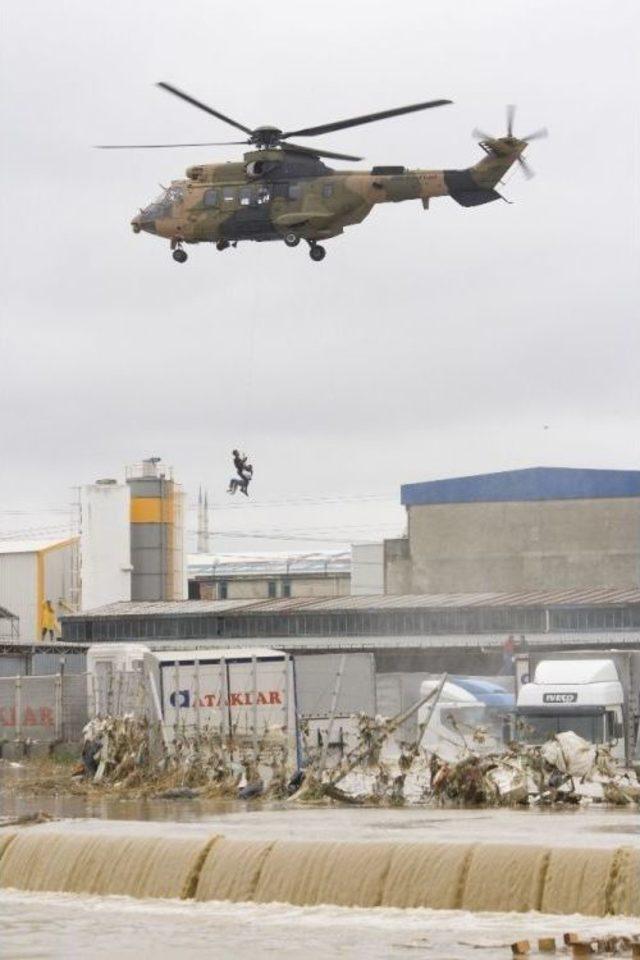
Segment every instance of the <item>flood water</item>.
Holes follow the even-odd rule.
[[[513,940],[555,936],[559,941],[566,930],[591,935],[610,933],[640,933],[640,918],[563,916],[546,916],[535,913],[475,913],[447,910],[374,908],[307,907],[273,904],[153,900],[0,890],[0,957],[18,960],[48,960],[52,958],[132,958],[147,954],[157,958],[199,958],[257,957],[352,958],[356,960],[409,957],[449,960],[510,957]],[[566,810],[445,810],[434,808],[306,808],[281,804],[271,806],[195,800],[89,801],[79,797],[18,798],[0,795],[2,817],[11,817],[42,810],[64,821],[22,828],[26,830],[119,835],[205,836],[218,833],[234,839],[436,841],[448,843],[485,842],[607,848],[640,844],[640,827],[637,809],[591,807]]]

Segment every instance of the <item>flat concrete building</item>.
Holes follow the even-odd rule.
[[[216,600],[249,600],[308,597],[333,597],[350,594],[350,553],[343,551],[322,551],[310,553],[267,553],[214,555],[196,554],[188,557],[189,599]]]
[[[426,594],[460,592],[520,592],[530,590],[566,590],[596,587],[634,588],[640,586],[640,471],[539,467],[404,485],[400,496],[408,515],[408,537],[385,542],[385,592],[393,594]]]

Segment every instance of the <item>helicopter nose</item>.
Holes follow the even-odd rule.
[[[131,221],[131,225],[134,233],[138,233],[144,231],[153,234],[157,233],[155,219],[147,215],[144,210],[139,213],[140,214],[135,215]]]

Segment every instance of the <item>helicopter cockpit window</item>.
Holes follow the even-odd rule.
[[[299,200],[302,194],[302,189],[300,183],[293,183],[289,185],[288,192],[288,196],[290,200]]]
[[[162,194],[158,197],[146,208],[145,212],[157,218],[171,215],[171,208],[174,203],[181,201],[184,197],[184,191],[178,185],[163,189]]]
[[[324,184],[322,187],[322,197],[329,199],[333,194],[333,184]]]
[[[184,197],[184,192],[181,187],[176,186],[172,186],[167,189],[165,195],[166,201],[172,204],[181,201]]]
[[[223,201],[226,203],[231,203],[235,201],[236,197],[236,192],[235,188],[231,187],[224,187],[222,191]]]

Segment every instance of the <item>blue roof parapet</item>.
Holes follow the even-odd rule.
[[[523,469],[418,483],[406,484],[401,487],[401,503],[405,506],[452,503],[526,501],[640,497],[640,470],[618,470],[551,467],[534,467]]]

